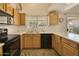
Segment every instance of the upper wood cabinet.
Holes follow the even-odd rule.
[[[14,8],[14,25],[25,25],[25,13],[18,13]]]
[[[48,14],[49,20],[49,24],[52,25],[57,25],[58,23],[58,12],[54,11],[53,11]]]
[[[14,25],[20,25],[20,16],[18,12],[14,9]]]
[[[9,4],[8,3],[4,5],[6,5],[6,12],[11,15],[13,16],[13,7]]]
[[[5,10],[5,3],[0,3],[0,10],[6,11]]]
[[[19,13],[20,15],[20,25],[25,25],[25,20],[26,14],[24,13]]]

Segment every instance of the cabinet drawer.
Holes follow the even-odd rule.
[[[74,48],[77,48],[77,43],[72,42],[72,41],[62,38],[62,42],[63,42]]]
[[[32,35],[30,34],[23,34],[23,37],[32,37]]]
[[[77,56],[78,54],[78,50],[64,43],[63,44],[63,55],[66,56]]]

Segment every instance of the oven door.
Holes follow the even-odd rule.
[[[20,54],[20,38],[18,36],[17,38],[11,41],[7,42],[5,46],[4,47],[4,54],[2,55],[7,56],[19,56]]]

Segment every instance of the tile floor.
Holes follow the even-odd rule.
[[[21,53],[21,56],[58,56],[58,54],[52,49],[23,49]]]

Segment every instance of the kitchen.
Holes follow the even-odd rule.
[[[79,18],[78,11],[79,13],[78,8],[79,8],[79,4],[71,3],[70,4],[64,3],[0,3],[0,55],[3,56],[77,56],[79,55],[79,51],[78,49],[79,45],[79,41],[78,37],[79,39],[78,28],[78,21],[73,22],[75,21],[72,20],[78,20]],[[75,27],[73,26],[71,25],[75,25]]]

